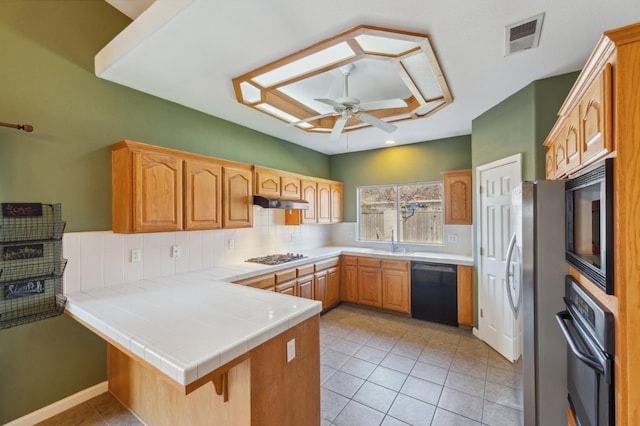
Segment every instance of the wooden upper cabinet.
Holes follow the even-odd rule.
[[[579,79],[560,110],[559,118],[543,145],[548,149],[546,157],[546,178],[551,179],[563,178],[576,173],[593,162],[598,160],[614,150],[612,132],[612,70],[610,62],[606,62],[602,70],[594,74],[595,78],[587,85],[587,81]]]
[[[587,164],[599,158],[604,154],[613,150],[613,143],[611,135],[611,119],[612,115],[611,106],[611,85],[612,81],[611,72],[611,64],[607,63],[600,75],[592,82],[579,104],[580,120],[582,127],[583,138],[582,151],[582,164]]]
[[[251,227],[253,222],[253,203],[252,199],[253,195],[252,186],[252,170],[249,168],[242,168],[238,166],[225,166],[223,168],[223,224],[224,228],[236,228]]]
[[[134,152],[133,157],[134,197],[134,232],[146,232],[173,231],[182,229],[182,160],[171,156]]]
[[[580,167],[582,155],[580,139],[581,141],[580,124],[578,110],[574,110],[567,121],[564,134],[564,138],[562,141],[565,147],[566,161],[565,167],[567,174]]]
[[[210,162],[191,160],[184,160],[184,230],[209,229],[218,229],[222,227],[222,169],[220,165],[214,162]]]
[[[284,174],[280,176],[281,190],[281,199],[297,200],[301,199],[301,181],[300,177],[293,175]]]
[[[309,203],[309,210],[299,210],[301,218],[301,223],[307,224],[316,223],[318,222],[317,217],[317,184],[315,180],[311,180],[301,179],[302,195],[302,199]]]
[[[254,166],[254,193],[261,196],[280,199],[295,200],[301,199],[301,178],[297,175],[281,171],[260,166]]]
[[[112,145],[112,230],[116,233],[155,232],[182,230],[182,192],[183,188],[182,159],[158,150],[146,149],[131,141],[122,141]]]
[[[445,224],[467,225],[472,224],[472,182],[471,169],[467,170],[459,170],[442,173],[444,190],[445,204]]]
[[[331,198],[330,202],[331,206],[331,223],[339,223],[343,222],[343,187],[342,183],[334,182],[330,183]]]
[[[260,195],[265,197],[280,198],[281,194],[280,177],[277,171],[259,166],[254,166],[255,186],[255,194]]]
[[[317,223],[330,223],[332,214],[331,209],[331,192],[330,183],[325,181],[319,181],[317,184]]]

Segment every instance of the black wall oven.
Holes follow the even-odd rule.
[[[557,313],[556,318],[568,343],[567,358],[567,380],[569,404],[578,424],[582,426],[614,426],[615,420],[614,355],[614,321],[612,313],[569,276],[565,280],[565,303],[567,310]]]

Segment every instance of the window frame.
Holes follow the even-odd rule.
[[[356,186],[356,197],[357,201],[356,222],[357,227],[356,232],[356,241],[363,243],[379,243],[390,244],[392,240],[376,240],[362,239],[361,232],[361,189],[376,188],[394,187],[396,190],[396,222],[394,230],[397,232],[394,238],[395,244],[407,245],[430,246],[436,246],[441,247],[445,245],[445,222],[444,224],[445,209],[444,182],[441,180],[435,180],[431,181],[425,181],[368,185],[362,185]],[[435,184],[441,186],[442,224],[441,232],[442,240],[437,242],[398,241],[397,231],[402,228],[400,221],[402,216],[400,208],[401,187],[405,186],[424,185],[433,185]]]

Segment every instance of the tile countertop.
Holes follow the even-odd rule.
[[[305,252],[306,258],[280,265],[268,266],[245,262],[199,271],[138,281],[102,289],[67,294],[66,310],[75,317],[143,359],[182,385],[187,385],[288,329],[322,311],[320,302],[233,284],[229,282],[285,268],[346,254],[362,255],[387,258],[467,265],[473,265],[472,257],[419,252],[393,253],[365,248],[343,247],[322,247]]]

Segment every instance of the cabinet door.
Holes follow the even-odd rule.
[[[252,226],[253,207],[252,196],[252,174],[251,170],[227,166],[223,166],[223,228],[240,228]]]
[[[331,223],[331,193],[330,184],[327,182],[317,182],[317,223]]]
[[[301,210],[302,221],[300,222],[307,224],[313,223],[317,223],[317,185],[316,181],[308,180],[302,180],[301,184],[302,186],[302,198],[309,203],[309,210]]]
[[[358,290],[358,272],[357,263],[353,264],[349,264],[343,261],[342,268],[342,277],[340,295],[341,300],[344,301],[357,303],[359,301]]]
[[[134,227],[134,232],[145,232],[174,231],[182,229],[182,160],[176,157],[152,154],[133,152],[133,175],[134,189],[133,193]]]
[[[458,324],[473,326],[474,324],[473,307],[473,266],[465,266],[459,265],[457,268],[457,286],[458,308]]]
[[[293,296],[297,295],[296,294],[296,282],[294,279],[293,281],[289,281],[281,284],[279,284],[275,287],[275,291],[280,293],[283,294],[287,294]]]
[[[203,229],[219,229],[222,225],[222,180],[221,165],[211,162],[202,162],[187,160],[184,163],[184,229],[188,230]]]
[[[460,170],[443,173],[443,181],[445,201],[445,224],[472,224],[472,212],[471,207],[472,201],[471,197],[472,191],[472,183],[471,170]]]
[[[331,223],[339,223],[343,222],[343,185],[340,183],[331,183],[330,187],[331,191]]]
[[[365,266],[358,266],[358,294],[359,296],[358,303],[378,307],[382,307],[382,297],[381,274],[380,268]]]
[[[410,313],[410,287],[409,262],[383,262],[382,271],[382,307],[387,309],[405,313]],[[388,267],[384,266],[388,263]]]
[[[611,132],[611,65],[607,64],[598,78],[597,77],[588,89],[580,103],[580,117],[582,129],[583,140],[582,151],[582,164],[585,165],[599,158],[604,154],[611,151],[613,147]]]
[[[554,145],[554,174],[556,178],[564,176],[566,171],[566,149],[565,144],[563,139],[559,139]]]
[[[281,176],[281,194],[280,192],[281,198],[286,199],[297,200],[301,199],[302,192],[301,191],[301,180],[298,176],[288,175],[285,174]]]
[[[548,149],[545,155],[545,175],[546,179],[554,179],[555,175],[554,158],[554,154],[555,144],[551,144]]]
[[[280,176],[276,171],[269,169],[263,168],[259,166],[255,166],[254,172],[255,176],[255,194],[267,197],[278,198],[280,197]]]
[[[298,296],[309,299],[314,299],[314,275],[310,275],[302,277],[297,279],[298,285]]]
[[[327,270],[327,295],[326,299],[328,308],[335,305],[340,301],[340,271],[339,267],[333,267]]]
[[[567,175],[581,166],[581,147],[580,138],[581,140],[580,129],[579,112],[576,108],[570,115],[563,133],[564,138],[563,141],[566,151],[566,164],[565,166]]]
[[[327,305],[327,270],[316,273],[315,276],[314,299],[322,302],[322,310],[326,309]]]

